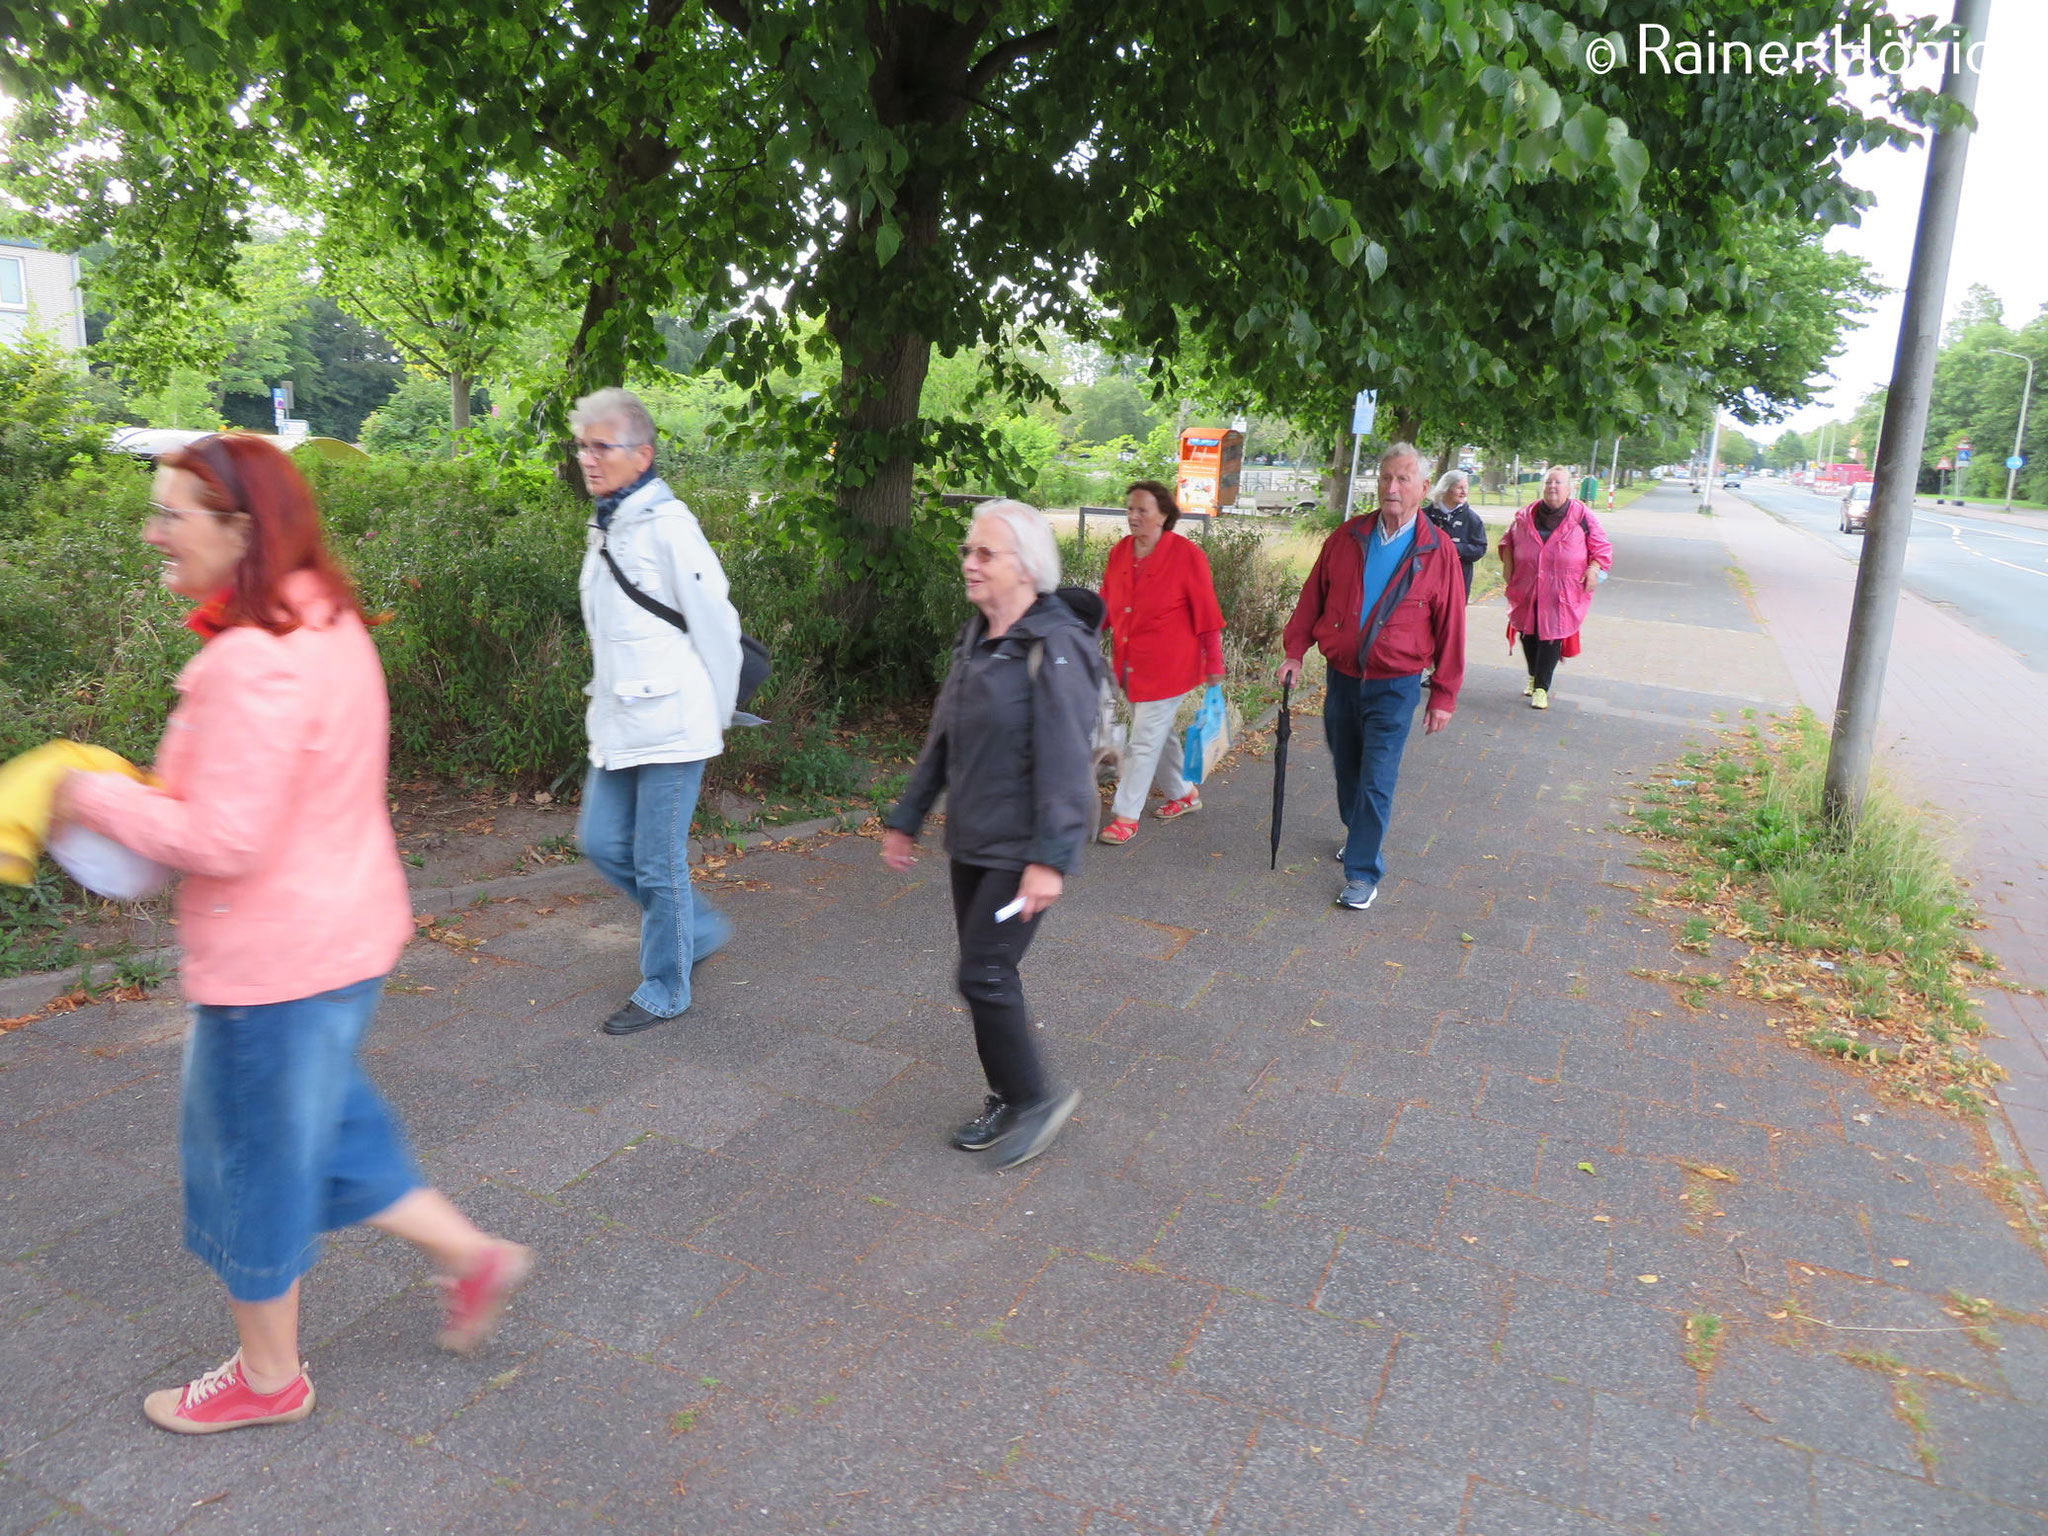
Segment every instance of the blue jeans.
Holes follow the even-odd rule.
[[[731,923],[710,903],[693,892],[689,868],[688,838],[705,766],[702,760],[615,769],[590,768],[585,783],[577,836],[591,863],[640,908],[642,915],[640,964],[643,980],[631,1000],[657,1017],[672,1017],[685,1011],[691,1002],[690,967],[724,945],[731,933]]]
[[[263,1302],[282,1296],[318,1260],[321,1233],[351,1226],[385,1210],[423,1183],[400,1130],[356,1059],[357,1046],[377,1007],[383,978],[375,978],[303,999],[249,1007],[196,1005],[185,1048],[180,1132],[187,1247],[219,1275],[236,1301]]]
[[[1348,831],[1343,866],[1347,881],[1366,881],[1376,886],[1384,876],[1383,840],[1391,814],[1400,760],[1420,698],[1420,674],[1386,679],[1353,679],[1332,669],[1328,675],[1324,711],[1326,738],[1332,758],[1339,814]]]

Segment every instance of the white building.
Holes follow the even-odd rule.
[[[30,241],[0,239],[0,342],[13,342],[33,327],[53,337],[66,352],[82,351],[86,341],[78,257],[54,251]]]

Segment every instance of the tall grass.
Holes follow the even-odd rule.
[[[1821,810],[1829,738],[1817,718],[1804,710],[1795,718],[1712,750],[1689,754],[1678,769],[1646,788],[1633,814],[1639,827],[1663,841],[1662,865],[1681,877],[1669,896],[1713,929],[1750,945],[1737,990],[1794,1008],[1793,1037],[1823,1052],[1880,1066],[1904,1092],[1967,1109],[1982,1106],[1975,1087],[2000,1075],[1971,1043],[1984,1029],[1970,991],[1996,970],[1971,935],[1980,926],[1974,905],[1956,876],[1927,817],[1879,784],[1867,797],[1862,818],[1851,828],[1837,828]]]

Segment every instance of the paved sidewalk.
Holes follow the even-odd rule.
[[[1487,645],[1451,731],[1411,742],[1385,894],[1366,915],[1333,910],[1335,818],[1317,722],[1300,719],[1282,868],[1266,872],[1268,764],[1247,759],[1206,790],[1203,814],[1092,857],[1026,964],[1048,1051],[1086,1100],[1054,1154],[1008,1177],[941,1144],[980,1093],[967,1023],[953,999],[942,867],[899,878],[855,835],[747,857],[713,885],[739,925],[685,1021],[623,1041],[594,1031],[633,976],[634,931],[616,898],[553,896],[480,912],[478,950],[416,944],[376,1027],[374,1063],[438,1180],[481,1220],[537,1246],[542,1264],[496,1345],[469,1363],[435,1354],[427,1271],[395,1242],[349,1233],[307,1283],[306,1344],[321,1406],[304,1425],[189,1441],[150,1430],[138,1394],[216,1363],[231,1343],[216,1285],[179,1247],[173,1124],[181,1015],[171,1001],[104,1007],[0,1036],[0,1298],[0,1530],[1030,1533],[1955,1533],[2048,1532],[2048,1266],[1973,1177],[1984,1148],[1954,1119],[1874,1101],[1860,1076],[1786,1047],[1747,1005],[1693,1014],[1630,969],[1677,965],[1666,931],[1634,916],[1632,842],[1613,827],[1622,786],[1777,687],[1752,614],[1706,544],[1622,513],[1600,637],[1539,715]],[[1716,693],[1599,676],[1658,624],[1749,658]],[[2020,1313],[1977,1341],[1944,1305],[1952,1287]]]

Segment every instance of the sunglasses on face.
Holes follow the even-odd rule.
[[[992,563],[1008,552],[985,546],[963,543],[959,547],[960,560],[964,564],[978,562],[984,564]]]

